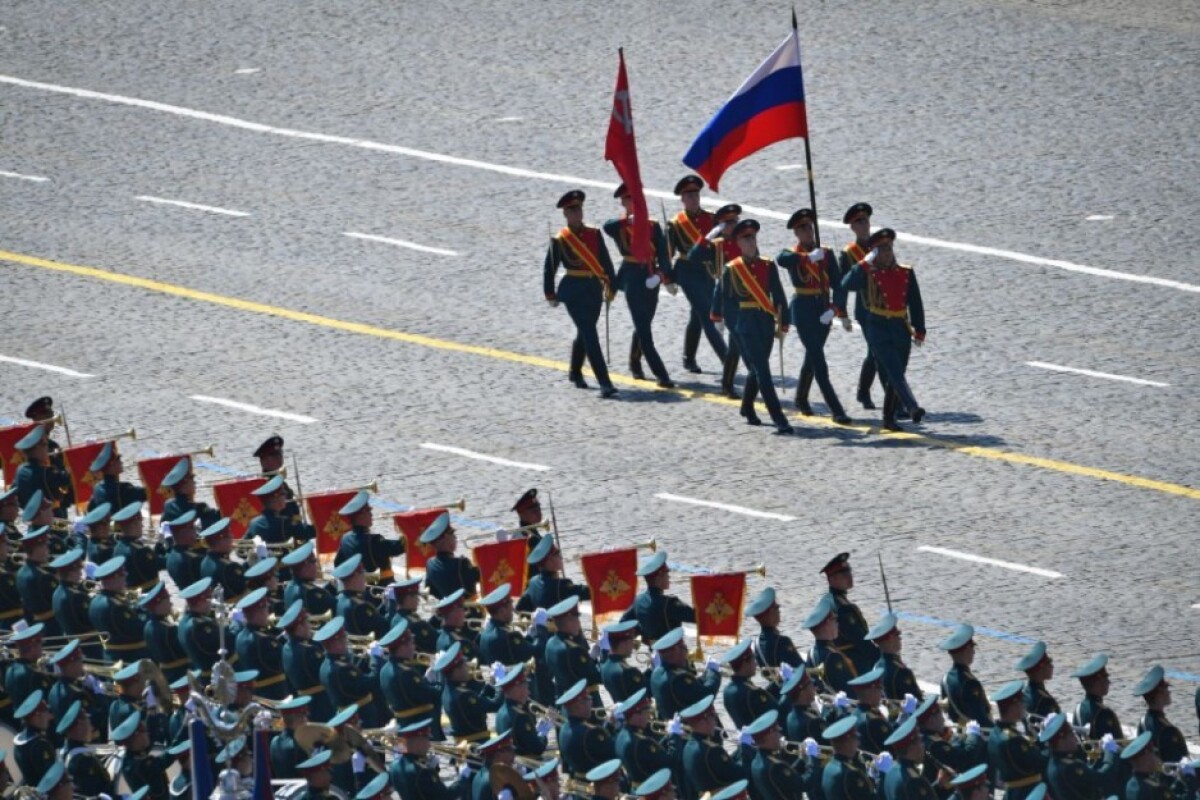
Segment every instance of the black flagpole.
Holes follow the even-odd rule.
[[[806,170],[810,200],[810,204],[814,217],[813,221],[816,247],[820,248],[821,244],[816,196],[810,144],[810,132],[806,130],[804,141]],[[798,24],[794,5],[792,11],[792,17],[793,31],[798,40]]]

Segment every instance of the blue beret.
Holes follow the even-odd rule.
[[[856,730],[857,718],[854,714],[850,714],[839,719],[826,727],[821,733],[821,737],[827,741],[831,741],[846,735]]]
[[[437,672],[441,672],[452,666],[460,659],[461,649],[461,643],[456,640],[447,650],[443,651],[435,661],[432,668]]]
[[[1048,742],[1056,736],[1062,729],[1066,721],[1066,716],[1061,713],[1055,713],[1050,715],[1049,721],[1045,723],[1041,731],[1038,735],[1038,741],[1042,743]]]
[[[50,562],[49,567],[52,569],[64,569],[83,559],[85,551],[81,548],[74,548]]]
[[[361,791],[356,795],[356,800],[368,800],[383,792],[389,787],[390,775],[386,772],[382,772],[375,776],[375,778],[365,785]]]
[[[1136,696],[1144,696],[1154,691],[1165,679],[1165,670],[1159,665],[1155,665],[1149,670],[1134,688],[1133,693]]]
[[[441,610],[449,607],[457,603],[462,600],[465,594],[465,589],[460,588],[449,594],[436,602],[434,606],[435,610]]]
[[[277,474],[257,488],[251,491],[252,496],[264,497],[279,491],[283,488],[284,482],[283,476]]]
[[[78,717],[83,703],[79,700],[75,700],[70,706],[59,721],[54,731],[61,736],[74,724]]]
[[[623,701],[615,706],[613,710],[615,715],[617,712],[625,714],[646,700],[646,705],[650,702],[647,697],[648,689],[644,687],[636,692],[630,695]]]
[[[543,763],[531,771],[525,772],[522,777],[527,781],[530,782],[546,778],[559,767],[559,758],[554,758]]]
[[[176,463],[162,480],[161,487],[171,488],[183,480],[188,475],[191,470],[190,458],[185,456]]]
[[[609,779],[618,774],[621,768],[622,764],[620,759],[611,759],[588,771],[585,775],[585,780],[592,783],[601,782]]]
[[[1001,688],[995,691],[990,698],[992,701],[997,703],[1005,701],[1020,695],[1024,687],[1024,681],[1020,680],[1014,680],[1004,684]]]
[[[449,530],[450,524],[449,512],[443,512],[437,516],[421,534],[418,541],[422,544],[431,544],[441,537],[445,533]]]
[[[761,591],[753,601],[746,608],[745,616],[750,617],[754,617],[764,613],[770,609],[776,602],[776,595],[775,590],[771,587],[767,587]]]
[[[917,734],[917,724],[919,717],[915,714],[909,716],[905,721],[900,724],[886,740],[884,744],[889,747],[900,746],[904,745],[909,739]]]
[[[722,655],[720,660],[722,664],[730,664],[742,658],[749,650],[752,640],[747,638],[735,645]]]
[[[278,559],[274,556],[270,556],[259,560],[245,569],[244,573],[244,577],[249,580],[261,578],[267,576],[271,571],[275,569],[278,563]]]
[[[339,511],[340,516],[351,516],[362,510],[367,504],[369,500],[369,493],[365,490],[359,490]]]
[[[211,588],[213,582],[211,577],[204,577],[182,589],[179,595],[185,600],[194,598],[207,591]]]
[[[50,793],[67,775],[65,767],[61,761],[55,759],[43,775],[36,785],[37,791],[43,796]]]
[[[45,431],[42,425],[34,425],[31,430],[16,443],[15,448],[21,450],[27,450],[32,448],[41,442],[45,435]],[[105,446],[111,446],[110,442]]]
[[[1108,662],[1108,656],[1104,653],[1100,653],[1074,671],[1071,675],[1077,678],[1085,678],[1096,674],[1105,668]]]
[[[891,633],[897,626],[898,620],[895,614],[889,612],[883,615],[874,627],[873,626],[864,638],[869,641],[875,641],[884,637]]]
[[[197,518],[197,512],[195,508],[191,508],[184,511],[173,518],[169,519],[162,519],[163,522],[171,526],[181,526],[195,522]]]
[[[502,602],[510,596],[512,587],[510,583],[504,583],[479,600],[480,606],[491,606]]]
[[[665,566],[667,561],[667,554],[665,550],[660,550],[641,562],[636,572],[637,576],[642,577],[653,575]]]
[[[174,756],[177,756],[190,751],[191,747],[190,739],[184,739],[166,750],[167,754]],[[148,791],[149,785],[142,788]]]
[[[397,641],[408,632],[409,622],[405,616],[400,616],[394,625],[378,640],[378,644],[382,647],[386,647]]]
[[[362,560],[361,554],[355,554],[334,567],[332,573],[335,578],[339,580],[344,580],[350,577],[361,568]]]
[[[93,574],[95,579],[99,580],[110,576],[124,568],[126,557],[118,555],[110,558],[97,566]]]
[[[276,625],[280,630],[284,630],[296,622],[299,618],[302,611],[304,611],[304,603],[302,598],[298,598],[292,603],[278,619]]]
[[[199,534],[200,538],[204,539],[221,534],[228,529],[231,521],[230,518],[224,517],[216,522],[204,529]]]
[[[165,585],[161,580],[149,589],[144,591],[138,602],[138,607],[145,607],[154,601],[158,597],[165,592]]]
[[[236,609],[244,610],[264,601],[268,600],[268,587],[259,587],[245,594],[236,604]]]
[[[139,515],[143,505],[141,501],[135,501],[123,507],[112,515],[112,521],[118,523],[127,521]]]
[[[1149,745],[1153,738],[1153,731],[1146,731],[1139,735],[1120,752],[1120,759],[1127,760],[1136,756],[1140,753]]]
[[[652,649],[660,652],[680,644],[683,640],[684,633],[682,627],[676,627],[654,642]]]
[[[951,786],[958,787],[968,786],[986,779],[986,776],[989,766],[986,762],[975,766],[970,769],[960,773],[956,777],[951,780]]]
[[[297,765],[297,769],[304,770],[321,768],[329,764],[332,756],[332,751],[326,748],[318,747],[313,750],[312,755],[306,760]]]
[[[239,684],[251,683],[257,680],[260,674],[260,671],[256,669],[248,669],[250,670],[239,671],[234,673],[235,682]]]
[[[215,760],[219,763],[229,763],[242,751],[245,746],[245,737],[239,737],[229,741],[227,745],[218,753]]]
[[[415,735],[428,735],[432,726],[432,718],[424,718],[401,728],[396,732],[401,736]]]
[[[540,539],[537,545],[532,551],[527,558],[528,565],[537,565],[549,555],[554,545],[553,538],[549,536],[545,536]]]
[[[89,526],[95,525],[101,522],[106,518],[110,516],[112,508],[111,503],[105,502],[99,504],[80,519],[83,524]]]
[[[772,709],[763,714],[750,723],[744,728],[744,732],[752,736],[756,736],[766,732],[778,722],[779,713],[776,709]]]
[[[281,562],[284,566],[296,566],[307,560],[313,552],[315,545],[315,540],[310,540],[296,548],[282,557]]]
[[[112,442],[108,440],[102,447],[94,459],[90,466],[90,471],[101,471],[109,462],[114,452],[114,447]]]
[[[73,655],[80,646],[80,640],[76,638],[72,638],[68,643],[51,656],[49,662],[52,666],[58,664]]]
[[[342,709],[328,721],[329,727],[338,727],[347,723],[358,713],[360,709],[358,703],[352,703]]]
[[[1037,641],[1031,648],[1028,653],[1016,662],[1015,669],[1022,671],[1027,671],[1032,669],[1038,665],[1046,656],[1046,644],[1042,641]]]
[[[555,705],[560,706],[564,705],[572,701],[581,695],[586,690],[587,684],[587,679],[582,679],[564,691],[561,696],[555,699]]]
[[[961,648],[971,641],[974,636],[974,628],[970,624],[962,623],[948,637],[939,644],[940,649],[947,651],[953,651]]]
[[[333,617],[314,633],[312,637],[313,642],[322,643],[338,634],[343,628],[345,621],[343,617],[339,616]]]
[[[818,626],[827,620],[835,611],[832,599],[827,594],[822,596],[815,607],[803,621],[803,627],[810,630]]]
[[[493,749],[510,740],[512,736],[512,728],[507,731],[496,734],[478,746],[477,750],[481,755]]]
[[[46,524],[37,528],[30,530],[23,534],[20,541],[25,542],[32,541],[49,533],[50,528]]]
[[[706,713],[713,705],[715,698],[715,694],[707,694],[702,699],[683,709],[679,712],[680,716],[683,720],[692,719],[700,716]]]
[[[578,607],[580,598],[576,595],[572,595],[546,610],[549,617],[554,618],[567,614]]]
[[[28,626],[19,631],[12,633],[8,639],[9,643],[18,643],[35,637],[43,633],[45,626],[43,623],[39,622]]]
[[[495,687],[502,688],[515,681],[524,674],[526,664],[522,662],[517,664],[506,667],[504,675],[502,678],[495,680]]]
[[[634,795],[638,797],[648,797],[656,794],[664,790],[672,780],[672,774],[669,768],[664,767],[651,775],[635,787],[634,791]]]
[[[111,739],[115,742],[120,743],[125,741],[132,737],[137,730],[141,722],[141,712],[135,710],[129,717],[111,732]]]
[[[30,522],[40,511],[44,501],[44,496],[42,490],[38,489],[33,492],[22,511],[21,517],[24,522]]]
[[[719,791],[710,795],[710,800],[734,800],[747,792],[749,783],[746,779],[741,779],[730,784]]]
[[[863,687],[883,680],[884,672],[884,668],[879,666],[859,676],[848,681],[846,685],[854,687]]]

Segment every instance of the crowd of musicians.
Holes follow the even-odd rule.
[[[925,695],[903,658],[899,620],[887,613],[872,627],[848,595],[855,583],[849,555],[841,552],[820,570],[829,588],[803,622],[813,641],[804,653],[785,632],[774,589],[763,589],[743,610],[758,632],[714,657],[698,660],[683,631],[696,612],[671,591],[671,567],[661,550],[638,563],[639,594],[627,612],[589,639],[579,609],[590,590],[568,579],[555,537],[537,533],[543,512],[535,489],[520,496],[512,508],[527,545],[528,583],[518,599],[506,584],[479,598],[480,571],[461,552],[449,513],[440,513],[419,537],[433,552],[421,577],[399,580],[391,570],[406,541],[375,532],[368,494],[361,490],[338,511],[347,526],[326,582],[309,526],[281,472],[284,442],[272,435],[255,452],[265,476],[250,546],[234,543],[228,520],[197,498],[192,460],[182,456],[162,482],[173,491],[157,529],[146,534],[145,489],[122,480],[122,454],[107,443],[91,466],[96,480],[87,513],[67,524],[50,398],[40,398],[27,413],[39,423],[17,445],[24,458],[13,487],[0,494],[0,627],[7,633],[0,716],[17,730],[13,756],[25,784],[56,800],[117,794],[101,754],[120,753],[120,775],[131,790],[155,800],[189,794],[189,697],[229,663],[237,689],[222,712],[233,719],[255,702],[269,707],[279,729],[269,743],[272,775],[306,781],[305,799],[324,800],[332,785],[359,798],[507,800],[536,797],[876,800],[979,799],[996,790],[1009,800],[1196,797],[1196,779],[1184,737],[1165,715],[1172,693],[1161,666],[1152,667],[1132,690],[1147,706],[1130,739],[1105,701],[1110,685],[1103,654],[1076,668],[1081,697],[1062,705],[1045,688],[1055,664],[1040,641],[1014,667],[1023,677],[987,691],[973,674],[974,630],[964,623],[940,644],[950,662],[938,695]],[[209,769],[247,775],[254,768],[246,738],[237,735],[208,746]],[[314,742],[313,725],[330,734],[319,742],[370,741],[381,751],[351,754]],[[183,768],[170,786],[165,771],[175,761]],[[172,595],[184,604],[181,616],[172,612]]]
[[[584,225],[584,191],[570,191],[557,201],[567,223],[551,240],[543,269],[544,298],[554,306],[564,304],[577,332],[571,351],[569,377],[577,387],[588,388],[581,370],[586,358],[605,398],[619,394],[610,378],[598,328],[600,311],[623,292],[635,327],[629,350],[629,371],[635,379],[644,379],[643,358],[661,388],[675,387],[653,339],[653,321],[662,285],[675,295],[681,287],[691,309],[684,339],[684,368],[700,374],[697,352],[702,333],[722,365],[721,393],[741,400],[741,414],[750,425],[761,425],[754,403],[760,395],[778,434],[792,431],[775,389],[770,359],[777,338],[781,353],[789,327],[794,326],[805,351],[793,403],[802,416],[814,415],[808,396],[815,380],[835,423],[851,423],[831,381],[823,348],[835,319],[847,332],[853,328],[847,305],[849,292],[855,292],[854,317],[867,342],[867,351],[860,370],[856,397],[865,409],[875,409],[871,390],[877,373],[883,388],[882,426],[888,430],[900,430],[899,418],[920,422],[925,414],[905,377],[912,345],[922,346],[926,335],[924,309],[915,270],[896,260],[893,229],[871,230],[872,207],[866,203],[854,203],[842,217],[854,239],[839,252],[820,246],[815,211],[806,207],[795,212],[786,224],[796,242],[772,259],[763,255],[758,242],[760,222],[741,218],[741,206],[729,203],[710,213],[701,207],[702,178],[688,174],[674,186],[683,206],[672,218],[652,223],[653,263],[644,263],[632,255],[632,200],[623,183],[615,192],[625,211],[599,229]],[[733,385],[740,360],[748,374],[741,395]],[[604,237],[611,237],[622,259],[615,271]],[[781,269],[791,285],[791,299],[785,294]],[[725,339],[718,325],[725,325],[730,339]],[[555,284],[560,265],[565,273]]]

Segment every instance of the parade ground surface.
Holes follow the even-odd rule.
[[[201,480],[256,468],[250,452],[271,432],[283,435],[300,471],[288,481],[310,491],[379,482],[382,509],[468,501],[456,524],[468,536],[512,524],[511,502],[532,485],[552,500],[567,555],[656,538],[676,567],[673,590],[688,599],[687,570],[768,568],[748,588],[778,587],[785,631],[807,648],[800,622],[825,587],[819,568],[840,550],[853,553],[857,600],[872,623],[887,607],[876,559],[882,557],[908,660],[923,681],[937,683],[949,662],[935,646],[959,620],[978,627],[977,675],[993,690],[1034,640],[1045,639],[1059,671],[1048,687],[1068,707],[1082,695],[1068,672],[1098,650],[1111,654],[1112,704],[1128,726],[1141,712],[1129,689],[1151,664],[1162,663],[1177,686],[1171,717],[1194,740],[1191,694],[1200,678],[1200,586],[1197,570],[1200,271],[1190,241],[1200,197],[1200,105],[1193,101],[1200,54],[1200,11],[1192,1],[943,0],[797,5],[823,244],[845,246],[844,208],[861,199],[874,204],[874,225],[898,229],[897,256],[919,274],[930,334],[908,374],[928,417],[902,434],[881,434],[878,415],[853,402],[863,337],[835,328],[826,347],[835,385],[855,425],[799,416],[790,403],[803,351],[793,333],[785,344],[786,410],[798,430],[789,438],[744,425],[733,402],[719,398],[716,356],[702,344],[699,377],[681,369],[685,300],[662,293],[654,333],[678,389],[628,378],[629,313],[620,297],[611,309],[611,360],[621,398],[609,402],[566,381],[571,321],[542,300],[541,267],[562,192],[584,188],[589,224],[617,215],[615,172],[602,158],[620,46],[625,48],[642,170],[655,216],[686,169],[679,159],[708,118],[789,32],[791,7],[781,3],[661,3],[87,2],[24,0],[1,19],[0,289],[7,326],[0,352],[0,413],[14,421],[32,398],[48,393],[67,414],[75,441],[136,426],[139,441],[124,444],[129,479],[136,456],[218,446],[198,467]],[[793,243],[783,221],[807,202],[801,141],[783,142],[731,168],[718,195],[763,222],[760,244],[769,254]]]

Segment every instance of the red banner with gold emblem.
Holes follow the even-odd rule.
[[[220,482],[212,485],[214,500],[222,516],[230,518],[229,530],[234,538],[243,537],[250,523],[262,510],[261,499],[249,493],[265,484],[270,479],[265,477],[247,477]]]
[[[16,449],[15,445],[32,430],[36,422],[31,422],[0,428],[0,462],[3,466],[3,478],[6,486],[12,486],[19,466],[25,461],[24,454]]]
[[[342,535],[350,530],[350,525],[338,512],[358,493],[357,488],[348,490],[333,490],[306,495],[303,499],[308,512],[308,517],[316,530],[316,550],[319,555],[337,553]]]
[[[637,593],[637,548],[630,547],[621,549],[586,554],[582,556],[581,561],[584,578],[591,592],[593,617],[597,625],[604,624],[616,618],[633,604]]]
[[[393,517],[395,527],[398,533],[406,538],[406,548],[405,552],[406,564],[405,570],[406,576],[413,570],[424,571],[427,560],[435,554],[435,549],[430,545],[420,544],[419,537],[440,514],[448,512],[443,508],[427,508],[400,512]]]
[[[740,633],[746,587],[746,576],[744,572],[691,576],[690,580],[695,613],[698,639],[709,644],[719,643],[724,640],[731,644],[736,642]]]
[[[476,546],[470,549],[472,559],[480,571],[480,595],[485,596],[504,583],[511,583],[510,597],[519,598],[523,593],[526,585],[527,567],[526,560],[529,552],[526,540],[521,537],[505,541],[488,543]]]
[[[86,507],[92,496],[95,484],[100,480],[89,468],[106,443],[105,441],[97,441],[71,446],[64,449],[62,453],[65,467],[70,477],[77,509],[82,509]]]
[[[171,469],[185,456],[179,455],[167,455],[163,456],[137,460],[137,468],[141,481],[147,493],[151,515],[160,515],[167,501],[173,497],[173,488],[161,486],[163,481]]]

